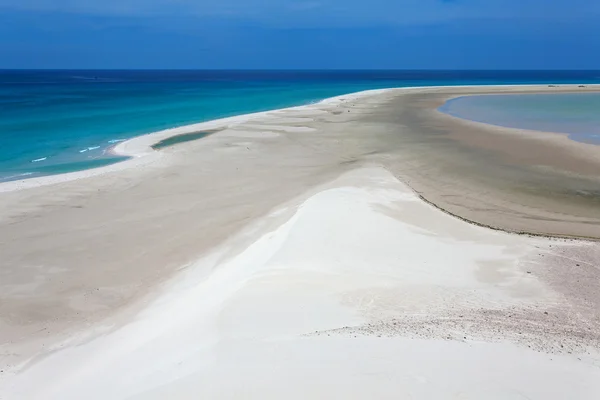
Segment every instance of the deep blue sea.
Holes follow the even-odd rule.
[[[0,71],[0,181],[6,181],[80,170],[117,162],[122,159],[106,154],[106,149],[115,143],[136,136],[164,129],[228,116],[310,103],[332,96],[368,89],[415,86],[543,83],[600,83],[600,72],[596,71],[133,71],[87,71]]]
[[[563,133],[567,133],[572,140],[579,141],[584,143],[600,145],[600,93],[563,93],[559,94],[496,95],[492,96],[465,96],[450,100],[439,109],[442,111],[461,118],[506,127]]]

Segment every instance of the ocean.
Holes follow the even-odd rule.
[[[418,86],[572,83],[600,83],[600,72],[596,71],[90,71],[5,71],[0,71],[0,182],[81,170],[118,162],[124,159],[107,154],[107,149],[120,141],[164,129],[235,115],[310,103],[333,96],[369,89]]]
[[[568,134],[570,139],[584,143],[600,145],[600,93],[563,93],[559,94],[496,95],[492,96],[465,96],[450,100],[439,109],[444,112],[464,119],[507,127]]]

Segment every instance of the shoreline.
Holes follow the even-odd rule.
[[[435,109],[435,112],[443,118],[454,121],[464,126],[468,126],[478,128],[483,131],[501,133],[508,135],[516,135],[525,136],[529,139],[541,142],[545,141],[559,143],[567,149],[578,152],[580,156],[588,159],[593,162],[598,159],[596,155],[598,151],[597,146],[599,145],[577,141],[570,139],[568,133],[550,131],[536,130],[521,128],[517,128],[483,122],[460,117]],[[597,90],[600,92],[600,86]],[[495,94],[488,94],[492,96]]]
[[[451,114],[440,109],[449,101],[462,97],[481,96],[510,95],[567,94],[577,94],[583,92],[576,90],[561,91],[550,93],[541,92],[503,93],[478,93],[454,96],[445,96],[442,104],[433,110],[435,114],[443,119],[454,121],[464,126],[475,127],[487,132],[502,133],[509,135],[522,136],[532,140],[542,142],[546,141],[551,142],[555,142],[565,148],[572,151],[577,152],[579,156],[594,161],[598,160],[599,149],[596,144],[577,141],[570,138],[568,133],[543,130],[537,130],[522,128],[511,127],[468,119]],[[586,85],[584,93],[600,93],[600,85]],[[561,88],[558,86],[552,89]]]
[[[575,140],[570,137],[574,133],[545,130],[543,129],[535,129],[514,127],[495,123],[480,121],[460,116],[445,110],[448,103],[462,98],[484,96],[499,96],[506,95],[510,96],[515,95],[508,93],[478,93],[480,94],[466,95],[461,95],[448,97],[436,110],[442,114],[464,121],[482,126],[494,127],[496,128],[523,132],[527,132],[533,136],[537,135],[540,133],[546,133],[556,135],[561,135],[566,137],[572,141],[588,145],[600,145],[600,143],[591,143],[583,141]],[[516,94],[518,96],[526,96],[547,95],[576,94],[580,94],[583,92],[576,90],[571,91],[563,91],[556,93],[526,93]],[[584,93],[600,93],[600,85],[589,85],[584,88],[589,88],[593,90],[586,90]]]
[[[175,136],[194,133],[205,130],[219,130],[255,119],[273,113],[298,109],[302,109],[320,104],[325,104],[377,94],[392,90],[398,90],[395,88],[376,89],[350,93],[320,100],[319,102],[283,108],[225,117],[144,134],[117,143],[107,148],[107,152],[117,156],[130,157],[128,159],[106,166],[71,172],[0,183],[0,193],[26,189],[72,181],[119,171],[126,169],[144,166],[160,159],[160,152],[152,149],[153,145],[161,141]]]
[[[598,148],[594,149],[595,144],[577,141],[570,138],[568,133],[520,128],[501,125],[478,121],[458,116],[442,109],[450,101],[464,97],[481,96],[514,95],[514,93],[491,93],[480,93],[445,96],[440,106],[432,107],[432,111],[443,119],[450,119],[464,126],[474,127],[484,131],[490,131],[513,135],[524,135],[534,140],[555,140],[567,149],[572,148],[581,156],[593,161],[598,159]],[[434,201],[427,198],[413,188],[412,189],[423,201],[452,216],[468,223],[490,229],[528,237],[541,237],[551,239],[563,239],[596,242],[600,241],[600,236],[588,236],[566,235],[548,232],[540,233],[524,230],[518,231],[495,225],[483,223],[447,209]],[[586,93],[600,93],[600,85],[586,85]],[[562,91],[558,93],[552,93],[559,95],[563,93],[574,94],[582,93],[578,90]],[[515,95],[538,95],[542,93],[520,93]]]
[[[530,91],[486,88],[463,90],[451,88],[437,93],[426,92],[397,97],[381,113],[387,123],[402,124],[406,141],[419,155],[414,155],[409,151],[401,151],[404,157],[416,162],[406,171],[401,161],[392,163],[398,170],[398,176],[428,201],[451,214],[475,223],[513,233],[521,233],[562,238],[598,239],[598,231],[593,227],[600,223],[592,212],[599,206],[594,193],[600,191],[597,175],[600,150],[598,146],[571,140],[567,134],[502,127],[461,118],[442,112],[439,108],[446,100],[464,95],[524,94]],[[573,226],[569,228],[561,222],[552,223],[558,210],[572,217]],[[428,157],[439,159],[439,166],[433,167],[422,161]],[[465,196],[464,191],[483,191],[483,198]],[[492,218],[492,216],[512,214],[512,219]],[[587,86],[586,91],[598,92],[598,86]],[[400,111],[396,117],[388,117],[395,109]],[[559,92],[572,92],[572,88],[566,87]],[[569,218],[561,217],[566,223]],[[419,172],[417,165],[424,171]],[[545,212],[552,209],[552,214]]]
[[[504,88],[539,89],[541,94],[550,89],[563,93],[570,92],[561,90],[566,87],[573,88],[572,93],[577,93],[582,91],[576,84],[566,84],[554,86],[542,85],[518,84],[520,85],[469,85],[400,87],[359,91],[323,99],[315,103],[301,105],[227,117],[182,126],[149,133],[134,137],[107,147],[106,152],[117,156],[130,157],[128,159],[105,166],[78,171],[43,176],[5,182],[0,182],[0,193],[8,192],[72,181],[119,171],[130,168],[142,167],[160,159],[161,157],[158,151],[151,149],[154,144],[174,136],[194,133],[204,130],[219,130],[263,116],[274,113],[290,110],[309,108],[322,104],[333,104],[338,102],[349,101],[365,96],[396,92],[409,92],[421,90],[460,89]],[[600,84],[587,84],[585,90],[600,91]],[[497,126],[503,129],[515,129],[510,127]]]
[[[2,193],[0,197],[0,273],[0,371],[0,397],[19,398],[118,400],[202,397],[275,399],[333,397],[359,398],[422,394],[426,398],[449,398],[459,392],[471,397],[560,399],[577,389],[581,399],[595,399],[600,392],[596,371],[600,361],[600,296],[598,292],[600,249],[597,242],[516,235],[467,223],[462,216],[497,216],[544,225],[526,217],[531,194],[505,187],[505,180],[556,184],[553,171],[503,161],[504,147],[480,150],[482,131],[437,114],[430,106],[446,93],[473,90],[473,87],[379,90],[373,95],[343,95],[324,102],[210,123],[218,132],[185,144],[148,152],[158,138],[156,134],[134,138],[114,150],[137,154],[141,168],[123,168],[116,173]],[[523,142],[524,134],[490,132],[490,145],[506,139],[510,149]],[[565,210],[577,216],[580,207],[566,199],[544,210],[551,216]],[[444,204],[473,207],[459,210],[458,218],[428,202],[432,198]],[[533,371],[546,379],[522,379]],[[173,130],[160,133],[163,140],[175,136]],[[486,371],[494,368],[493,382]]]

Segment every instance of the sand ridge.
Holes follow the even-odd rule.
[[[521,321],[535,322],[518,314],[534,312],[554,318],[573,306],[543,278],[543,262],[537,251],[553,255],[552,242],[541,238],[524,238],[463,223],[420,201],[410,190],[382,168],[377,166],[352,170],[332,182],[314,189],[290,216],[287,207],[270,215],[277,220],[284,215],[283,224],[250,227],[239,235],[258,238],[237,251],[227,244],[209,253],[163,287],[162,294],[129,323],[108,334],[56,352],[28,367],[6,386],[6,395],[48,399],[109,398],[159,399],[164,397],[187,398],[200,395],[221,398],[253,397],[277,398],[283,394],[282,378],[292,398],[312,397],[323,398],[347,389],[338,387],[340,380],[353,375],[351,398],[362,398],[367,388],[381,398],[394,398],[398,393],[419,398],[452,398],[463,392],[463,396],[557,398],[577,389],[579,398],[594,398],[599,392],[595,335],[590,342],[566,329],[564,338],[545,328],[536,333]],[[437,323],[416,325],[414,320],[438,317]],[[502,330],[494,340],[484,335],[489,330]],[[543,385],[531,376],[554,377]],[[504,324],[510,314],[516,321],[512,328]],[[482,308],[498,319],[481,318]],[[579,328],[592,321],[585,319],[574,322]],[[459,319],[470,328],[450,325]],[[384,386],[372,370],[386,377]],[[313,370],[323,377],[316,381]],[[564,320],[558,325],[569,329]]]
[[[0,398],[46,399],[265,398],[330,398],[341,394],[348,398],[456,398],[598,398],[598,344],[600,299],[594,283],[600,278],[600,252],[596,243],[515,235],[468,224],[421,200],[411,187],[428,200],[437,196],[450,204],[466,204],[452,199],[452,185],[483,201],[506,188],[484,184],[479,180],[488,170],[453,181],[453,175],[438,174],[461,150],[449,134],[428,150],[427,143],[412,139],[429,128],[419,119],[431,114],[431,101],[415,102],[419,95],[492,90],[488,88],[419,88],[378,91],[342,97],[312,105],[229,119],[137,138],[114,148],[137,157],[117,168],[33,184],[25,190],[4,191],[0,198],[0,316]],[[152,144],[173,136],[203,130],[218,130],[204,138],[151,151]],[[547,90],[539,87],[503,88],[497,91]],[[513,169],[527,179],[541,176]]]

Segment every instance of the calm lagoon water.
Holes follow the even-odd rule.
[[[439,109],[449,114],[466,119],[505,127],[526,129],[569,134],[569,139],[590,144],[600,145],[600,93],[575,93],[573,94],[540,94],[464,96],[449,101]]]
[[[0,182],[87,169],[123,160],[106,153],[107,148],[122,140],[163,129],[234,115],[309,103],[333,96],[362,90],[393,87],[450,85],[481,85],[492,84],[600,82],[600,72],[588,71],[523,71],[220,71],[0,71]]]

